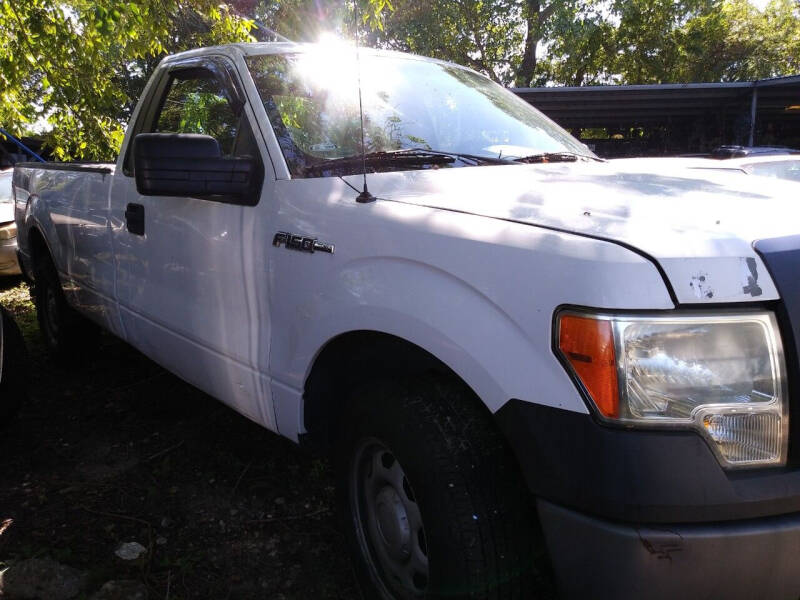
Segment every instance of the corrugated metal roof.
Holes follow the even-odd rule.
[[[786,106],[800,103],[800,75],[746,82],[591,86],[569,87],[513,88],[514,92],[565,127],[624,127],[672,123],[676,120],[700,119],[718,115],[729,116],[749,111],[754,90],[758,90],[759,116],[767,115],[778,120],[800,118],[799,114],[784,114]]]

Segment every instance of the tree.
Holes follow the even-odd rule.
[[[758,79],[798,73],[800,69],[800,4],[792,0],[774,0],[761,12],[746,0],[727,0],[718,4],[709,14],[687,23],[682,32],[687,53],[685,71],[681,75],[682,79],[691,80],[702,78],[713,81],[730,81]]]
[[[0,123],[13,132],[24,133],[35,123],[47,122],[51,129],[47,135],[47,145],[58,159],[109,159],[117,153],[123,137],[125,125],[148,79],[160,60],[168,54],[203,46],[254,40],[253,34],[268,38],[265,31],[254,29],[253,17],[260,18],[280,32],[288,23],[297,31],[315,21],[322,25],[330,14],[352,15],[352,4],[340,1],[306,0],[230,0],[226,5],[214,0],[4,0],[0,5]],[[382,27],[383,17],[393,8],[389,0],[360,0],[360,13],[366,29]],[[319,19],[309,19],[314,10]]]
[[[524,0],[522,11],[525,29],[525,43],[521,58],[516,69],[515,78],[516,87],[529,87],[537,72],[538,60],[537,52],[540,44],[545,38],[549,22],[559,13],[561,17],[572,17],[582,4],[592,4],[591,2],[585,3],[573,2],[566,0],[551,0],[545,5],[539,0]]]
[[[693,0],[676,3],[671,0],[617,0],[616,10],[620,20],[616,35],[619,52],[615,69],[626,83],[690,82],[695,81],[742,81],[797,73],[800,66],[800,5],[794,0],[774,0],[761,12],[747,0]]]
[[[146,78],[159,59],[169,52],[201,45],[249,39],[250,21],[237,15],[226,5],[219,5],[211,0],[135,0],[129,3],[118,0],[81,0],[59,3],[43,0],[5,0],[0,8],[0,122],[19,132],[38,120],[46,120],[52,128],[47,137],[48,145],[57,158],[104,159],[116,154],[123,137],[125,122]]]
[[[748,80],[797,73],[800,68],[800,4],[795,0],[774,0],[761,12],[747,0],[607,0],[584,3],[573,16],[556,14],[548,29],[547,56],[537,69],[537,81],[573,85],[615,82],[633,84]]]
[[[544,85],[548,83],[558,83],[575,86],[614,82],[618,75],[614,71],[617,54],[616,27],[612,20],[612,15],[603,2],[584,2],[574,12],[560,11],[554,15],[549,26],[546,53],[538,62],[533,85]]]
[[[498,82],[507,83],[514,79],[514,55],[521,46],[523,40],[520,25],[521,8],[518,1],[510,0],[433,0],[423,3],[416,0],[397,0],[394,4],[394,11],[385,18],[385,29],[373,33],[372,42],[382,47],[434,57],[468,66],[483,73]]]
[[[613,10],[619,21],[616,33],[617,58],[615,68],[624,82],[636,84],[653,83],[663,83],[675,81],[682,69],[685,52],[682,42],[681,30],[686,24],[710,11],[716,0],[614,0]]]
[[[388,16],[394,12],[394,4],[389,0],[356,0],[336,0],[236,0],[236,4],[240,5],[246,2],[250,7],[244,6],[240,14],[252,15],[256,26],[252,34],[259,39],[271,41],[284,37],[299,42],[315,42],[324,34],[332,34],[351,39],[354,37],[355,23],[355,11],[357,7],[362,35],[373,30],[381,31]]]

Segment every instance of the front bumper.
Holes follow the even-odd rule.
[[[694,431],[627,429],[600,425],[588,414],[558,409],[513,399],[495,413],[495,419],[511,445],[530,490],[536,497],[605,519],[631,523],[701,523],[755,519],[800,512],[800,464],[791,458],[787,467],[727,471],[722,468],[705,439]]]
[[[532,494],[537,498],[540,519],[561,595],[566,598],[667,598],[706,599],[759,598],[766,600],[800,597],[800,464],[790,459],[787,467],[730,471],[723,470],[704,438],[692,431],[640,430],[601,426],[591,416],[512,399],[494,415],[501,430],[505,433]]]
[[[800,595],[800,514],[722,523],[643,526],[617,523],[593,517],[538,500],[538,510],[561,595],[565,599],[669,599],[722,598],[729,600],[759,598],[765,600],[797,599]]]

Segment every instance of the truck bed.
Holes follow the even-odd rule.
[[[73,162],[25,162],[17,163],[14,167],[23,168],[49,170],[72,171],[95,172],[112,174],[115,168],[115,163],[90,162],[86,161],[75,161]]]

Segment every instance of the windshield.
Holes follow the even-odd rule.
[[[7,171],[0,171],[0,204],[12,203],[12,177],[13,173],[12,169]]]
[[[516,95],[480,75],[460,67],[407,57],[361,53],[360,68],[366,153],[387,152],[413,148],[490,158],[520,158],[535,154],[564,152],[591,156],[587,148]],[[261,55],[248,57],[248,63],[255,83],[292,174],[296,177],[320,176],[325,170],[308,168],[328,160],[356,156],[361,153],[357,56],[352,48],[333,49],[321,47],[307,52],[285,55]],[[398,166],[387,161],[367,166],[369,171],[396,170]],[[473,160],[428,165],[434,168],[482,164]],[[350,164],[345,167],[347,173],[359,173],[362,165]],[[426,167],[401,164],[402,169]]]

